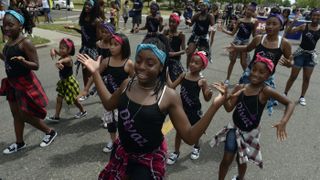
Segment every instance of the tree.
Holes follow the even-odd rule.
[[[286,7],[290,7],[291,5],[291,4],[290,0],[283,0],[282,3],[283,6]]]

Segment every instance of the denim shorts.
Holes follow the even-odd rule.
[[[294,66],[298,68],[308,67],[311,68],[315,67],[316,63],[312,60],[312,54],[307,53],[303,53],[299,55],[294,57]]]
[[[225,145],[225,151],[229,152],[230,153],[236,153],[238,148],[236,140],[236,129],[230,129],[227,134],[226,136]]]

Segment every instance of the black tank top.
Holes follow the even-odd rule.
[[[201,110],[201,103],[199,97],[200,91],[201,89],[198,84],[198,81],[192,81],[185,78],[184,77],[181,83],[180,94],[184,110],[187,112],[188,111],[195,112]]]
[[[19,48],[19,44],[25,39],[22,39],[16,44],[12,46],[6,45],[5,46],[3,50],[3,54],[5,58],[4,60],[5,64],[5,68],[7,76],[8,77],[17,77],[24,76],[30,73],[31,70],[22,65],[21,63],[16,61],[17,60],[11,60],[12,57],[17,56],[21,56],[28,60],[28,58],[26,54]]]
[[[134,102],[130,100],[126,94],[126,91],[122,94],[119,101],[118,110],[118,121],[119,137],[121,142],[123,146],[127,152],[142,153],[147,153],[151,152],[156,149],[160,146],[164,138],[161,130],[165,119],[167,115],[160,111],[159,104],[161,101],[164,89],[161,96],[160,95],[159,101],[154,104],[150,105],[142,105]]]
[[[242,39],[249,39],[254,27],[254,24],[250,22],[249,23],[247,22],[240,22],[239,25],[239,29],[236,36]]]
[[[256,55],[259,53],[261,53],[263,57],[269,58],[269,59],[273,61],[274,65],[274,69],[272,73],[273,75],[274,73],[277,65],[280,59],[283,54],[283,52],[281,48],[282,39],[279,35],[278,43],[278,47],[273,49],[267,48],[262,45],[263,42],[266,36],[267,35],[264,35],[259,45],[256,47],[253,58],[250,63],[249,66],[250,70],[252,67],[253,63],[255,60]]]
[[[267,104],[262,104],[259,99],[259,95],[261,91],[256,95],[250,96],[246,96],[243,92],[239,95],[235,108],[233,112],[233,121],[236,126],[240,129],[244,131],[250,131],[258,127],[260,123],[262,114],[265,106]]]
[[[194,33],[199,36],[203,35],[207,35],[208,34],[208,30],[210,25],[210,19],[209,17],[211,16],[207,15],[206,19],[202,20],[197,19],[194,26],[193,33]]]
[[[302,36],[302,40],[300,46],[302,49],[307,50],[314,50],[316,46],[318,39],[319,41],[320,35],[320,29],[317,31],[310,30],[308,26],[310,25],[308,24],[307,23],[304,32],[303,30]]]
[[[97,46],[97,51],[99,56],[100,55],[103,57],[101,58],[106,58],[111,56],[111,53],[109,48],[101,48]]]
[[[91,23],[84,22],[86,23],[82,26],[81,27],[81,36],[82,46],[85,46],[91,48],[96,47],[97,36],[96,31],[96,26],[95,26],[90,22]]]
[[[158,32],[159,26],[160,26],[160,22],[157,18],[150,16],[147,18],[146,26],[148,27],[146,27],[148,32]]]
[[[73,67],[71,66],[63,66],[65,67],[61,70],[59,70],[59,75],[60,79],[66,79],[70,76],[73,75]]]
[[[103,72],[102,71],[102,76],[105,84],[107,88],[110,93],[114,93],[115,92],[117,88],[119,88],[121,84],[124,80],[128,78],[129,74],[126,72],[125,72],[124,68],[127,61],[126,59],[124,63],[122,66],[118,67],[114,67],[109,65],[110,60],[110,56],[109,59],[107,66]]]
[[[177,35],[171,37],[173,38],[170,38],[170,45],[171,49],[175,52],[177,52],[181,50],[180,48],[181,48],[182,41],[180,37],[180,33]],[[181,59],[181,55],[172,57],[170,58],[172,59],[180,60]]]

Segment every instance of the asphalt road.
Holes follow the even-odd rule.
[[[0,154],[0,176],[3,180],[22,179],[95,179],[108,161],[109,155],[102,152],[102,148],[109,139],[106,133],[107,131],[100,126],[100,116],[103,111],[98,97],[92,97],[83,103],[89,115],[82,119],[73,119],[73,115],[78,111],[75,107],[66,108],[65,104],[61,114],[62,119],[59,124],[48,124],[57,130],[58,136],[51,146],[44,148],[39,147],[43,134],[30,126],[26,124],[24,135],[27,148],[17,153],[10,155]],[[303,107],[297,104],[294,114],[287,126],[288,139],[281,143],[277,142],[275,130],[270,127],[282,117],[284,108],[281,104],[276,107],[274,113],[270,118],[265,111],[262,118],[262,134],[261,138],[262,154],[264,161],[264,170],[260,169],[254,165],[249,163],[246,179],[253,180],[289,180],[293,179],[304,180],[315,180],[320,179],[319,163],[320,139],[319,121],[320,113],[318,109],[320,102],[319,92],[320,84],[320,70],[316,67],[306,96],[307,106]],[[212,149],[208,144],[215,133],[230,121],[233,115],[221,108],[216,115],[205,134],[201,139],[201,154],[199,159],[194,161],[189,158],[192,147],[182,144],[180,158],[175,165],[167,167],[167,178],[174,180],[213,180],[217,179],[218,168],[223,154],[223,144]],[[55,88],[59,77],[56,69],[49,56],[49,49],[58,45],[57,44],[37,50],[40,58],[40,69],[36,72],[50,100],[48,107],[49,114],[54,113],[55,99],[56,95]],[[233,39],[225,35],[217,32],[212,52],[214,60],[203,73],[209,82],[221,81],[225,79],[229,60],[223,47],[227,46]],[[1,151],[11,143],[15,141],[12,116],[7,101],[3,96],[0,100],[0,147]],[[278,66],[276,74],[277,91],[283,92],[286,81],[290,73],[290,69]],[[289,94],[289,98],[295,101],[299,98],[301,87],[301,73]],[[134,57],[136,45],[142,41],[144,31],[134,35],[128,34],[131,43],[132,57]],[[236,63],[230,82],[235,85],[241,74],[241,65]],[[175,130],[172,130],[165,136],[168,142],[169,150],[173,149]],[[234,163],[231,168],[226,179],[231,179],[237,172],[236,164]],[[3,62],[0,62],[0,76],[5,77]],[[191,30],[182,28],[189,37]],[[207,109],[208,103],[203,102],[203,110]],[[82,82],[81,74],[76,78]],[[185,56],[181,59],[185,65]],[[77,44],[77,51],[80,45]]]

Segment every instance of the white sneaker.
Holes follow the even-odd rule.
[[[306,106],[306,101],[304,97],[300,97],[299,102],[300,105],[305,106]]]
[[[79,99],[80,102],[85,101],[87,99],[88,99],[89,96],[81,96]]]
[[[230,180],[238,180],[238,176],[234,175],[232,179]]]
[[[112,151],[113,147],[113,142],[108,142],[104,148],[103,147],[103,152],[108,153]]]
[[[191,153],[190,158],[193,160],[195,160],[199,158],[200,154],[200,148],[196,148],[194,147]]]
[[[45,147],[50,145],[54,140],[57,135],[57,132],[53,130],[50,132],[50,133],[45,135],[41,143],[40,142],[40,147]]]
[[[167,163],[168,165],[172,165],[175,164],[179,157],[179,153],[173,152],[174,153],[170,153],[168,160],[167,158]]]
[[[224,82],[225,85],[228,86],[229,86],[230,82],[227,78]]]
[[[26,144],[22,145],[24,146],[18,147],[19,146],[15,143],[11,144],[10,146],[3,150],[3,154],[11,154],[16,152],[26,147]]]
[[[77,119],[79,119],[86,116],[87,115],[87,111],[81,112],[81,111],[77,113],[74,117]]]

